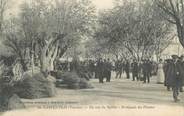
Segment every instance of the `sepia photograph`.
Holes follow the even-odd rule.
[[[184,116],[184,0],[0,0],[0,116],[68,116],[131,116]]]

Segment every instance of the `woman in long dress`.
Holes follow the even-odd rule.
[[[163,84],[164,82],[164,74],[163,65],[163,61],[164,60],[160,59],[158,65],[157,79],[157,83],[159,84]]]

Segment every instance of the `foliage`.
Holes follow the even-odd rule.
[[[179,40],[182,46],[184,47],[184,25],[183,27],[184,21],[184,1],[182,0],[153,0],[157,5],[158,6],[157,8],[163,13],[159,14],[167,21],[172,24],[176,26],[176,28]]]
[[[100,25],[96,33],[96,37],[100,47],[103,51],[105,47],[106,54],[107,53],[112,53],[116,55],[121,55],[126,57],[128,53],[131,57],[138,59],[138,60],[144,57],[148,57],[152,55],[155,52],[160,54],[161,50],[168,46],[169,42],[172,37],[171,28],[170,30],[170,25],[166,22],[158,15],[157,11],[156,6],[153,2],[149,1],[143,1],[139,0],[137,1],[128,1],[122,4],[118,4],[111,10],[103,12],[101,12],[99,19],[99,25]]]
[[[94,26],[93,25],[96,20],[96,13],[95,8],[89,0],[52,0],[48,1],[37,0],[29,2],[24,2],[21,6],[21,12],[19,17],[15,18],[15,22],[10,20],[9,28],[7,25],[7,30],[8,30],[6,34],[7,36],[5,44],[8,47],[21,59],[26,59],[25,56],[27,56],[32,66],[34,66],[35,60],[39,61],[41,66],[41,70],[53,70],[54,68],[53,62],[57,57],[61,57],[65,54],[68,49],[72,47],[76,48],[76,45],[80,44],[81,40],[89,37],[93,35]],[[12,31],[12,27],[15,28],[16,31]],[[26,61],[22,61],[22,65],[24,65]],[[23,46],[17,46],[19,45],[25,45]]]
[[[91,84],[84,78],[79,77],[77,73],[73,72],[70,72],[66,73],[62,75],[63,83],[68,85],[66,86],[71,89],[80,89],[93,88]]]
[[[56,92],[55,83],[49,79],[51,77],[46,78],[43,74],[44,73],[37,73],[32,76],[30,75],[32,74],[25,74],[22,81],[18,82],[14,87],[14,90],[16,94],[22,98],[30,99],[43,98],[48,97],[52,97],[56,95]]]

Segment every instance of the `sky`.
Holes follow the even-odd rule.
[[[93,0],[91,1],[95,4],[98,9],[107,9],[112,7],[113,2],[112,1],[114,0]]]
[[[100,10],[112,8],[113,4],[113,0],[91,0],[98,10]],[[26,0],[11,0],[10,8],[7,15],[9,18],[8,14],[9,16],[10,14],[16,16],[19,10],[19,5],[24,1]]]

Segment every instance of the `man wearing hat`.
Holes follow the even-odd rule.
[[[132,65],[131,63],[132,70],[132,74],[133,80],[134,82],[136,77],[137,81],[139,80],[138,74],[139,70],[139,68],[138,63],[136,59],[134,59]]]
[[[104,70],[103,71],[104,66],[103,68],[104,64],[102,60],[102,58],[100,58],[97,62],[97,67],[96,65],[97,68],[96,73],[98,80],[99,78],[99,83],[103,83],[103,80],[104,76],[103,78]]]
[[[170,70],[170,64],[172,61],[172,59],[166,59],[164,63],[163,69],[164,71],[164,78],[165,76],[164,84],[167,88],[168,91],[170,91],[170,86],[168,84],[168,80],[170,79],[168,79],[170,75],[168,74]]]
[[[109,58],[108,57],[106,65],[107,71],[107,78],[106,76],[107,80],[105,81],[110,82],[111,80],[111,75],[112,65]]]
[[[179,57],[179,61],[178,61],[180,65],[181,69],[182,68],[181,72],[182,70],[181,75],[181,83],[180,92],[183,92],[183,88],[182,88],[184,85],[184,55],[182,55]]]
[[[151,64],[149,59],[145,60],[144,60],[142,65],[143,75],[143,80],[144,82],[142,83],[146,83],[146,79],[149,84],[150,82],[150,78],[151,74],[150,76],[151,72]]]
[[[179,101],[178,97],[179,93],[179,89],[181,86],[181,79],[182,69],[180,64],[178,60],[180,58],[176,55],[172,55],[172,62],[170,64],[170,69],[168,73],[169,77],[168,78],[168,85],[172,87],[173,91],[173,97],[175,102],[178,102]]]

